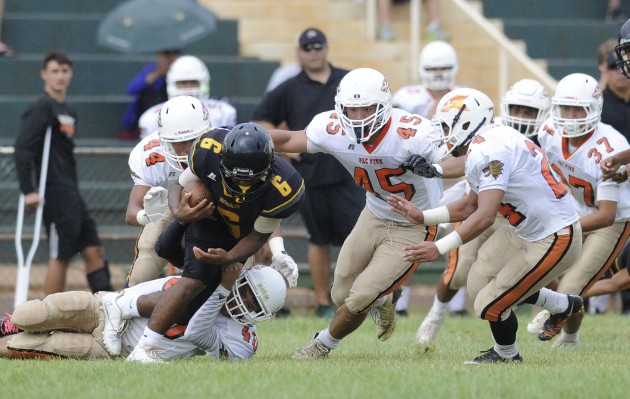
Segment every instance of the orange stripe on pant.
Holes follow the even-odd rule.
[[[495,322],[499,321],[501,313],[513,306],[550,272],[563,258],[575,238],[575,234],[573,226],[567,226],[571,234],[560,235],[554,234],[555,238],[554,241],[547,252],[529,272],[511,288],[505,291],[501,296],[497,298],[486,307],[481,314],[482,319]]]

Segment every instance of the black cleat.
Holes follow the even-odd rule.
[[[522,357],[518,353],[514,356],[510,358],[506,358],[502,357],[492,348],[482,352],[483,354],[473,359],[474,360],[463,362],[466,364],[478,364],[501,363],[522,363]]]

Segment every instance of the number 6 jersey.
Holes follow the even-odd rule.
[[[223,141],[229,130],[218,128],[203,134],[194,141],[189,157],[189,166],[194,174],[202,180],[214,197],[217,211],[221,216],[233,238],[239,239],[247,235],[252,231],[257,216],[280,219],[286,218],[296,211],[301,203],[305,188],[302,177],[290,164],[279,157],[275,155],[272,169],[271,182],[261,194],[254,199],[244,202],[230,194],[224,184],[219,167],[221,150]]]

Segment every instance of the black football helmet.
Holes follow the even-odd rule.
[[[630,47],[630,19],[623,24],[620,30],[618,45],[614,48],[618,59],[617,63],[617,67],[621,70],[624,76],[628,79],[630,79],[630,61],[629,57]]]
[[[236,198],[237,202],[251,201],[260,195],[270,183],[273,177],[272,169],[275,153],[273,140],[265,128],[259,125],[251,123],[243,123],[236,126],[225,136],[220,155],[221,159],[219,168],[228,192]]]

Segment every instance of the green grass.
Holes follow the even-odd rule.
[[[476,318],[447,318],[433,351],[424,354],[414,345],[414,335],[423,315],[414,314],[409,318],[400,320],[396,332],[390,340],[384,343],[377,341],[373,321],[368,318],[361,328],[342,342],[341,346],[324,360],[298,361],[290,359],[293,352],[306,344],[326,323],[320,319],[297,316],[263,325],[259,330],[260,344],[258,354],[248,362],[218,362],[200,357],[188,360],[155,365],[127,364],[123,360],[91,361],[36,361],[0,360],[0,398],[150,398],[155,399],[175,395],[184,398],[507,398],[628,398],[630,339],[630,318],[619,315],[586,316],[581,334],[582,345],[578,350],[557,351],[526,332],[525,326],[531,317],[529,313],[519,315],[520,326],[518,344],[525,363],[518,365],[463,365],[464,361],[491,347],[492,341],[487,323]]]

